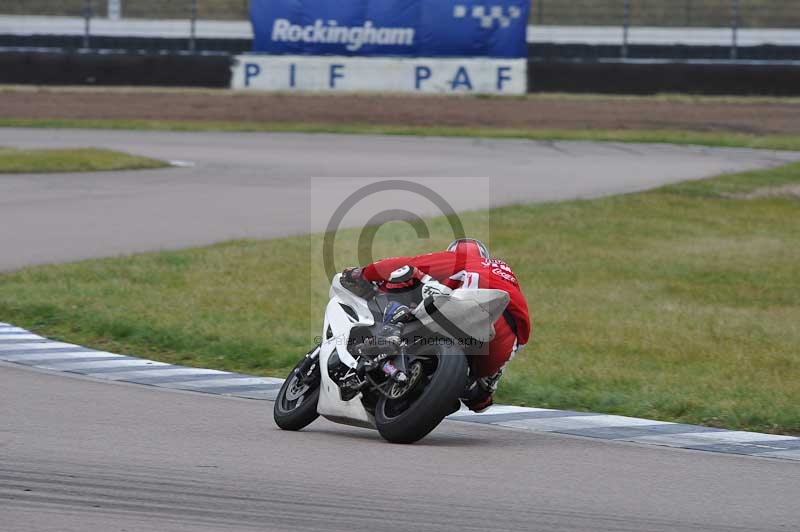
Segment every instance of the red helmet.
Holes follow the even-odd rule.
[[[447,247],[447,251],[454,252],[458,254],[464,253],[467,256],[479,256],[484,259],[488,260],[490,256],[488,249],[481,241],[470,238],[461,238],[454,241]]]

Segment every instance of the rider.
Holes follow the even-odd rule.
[[[457,288],[478,288],[499,289],[509,293],[510,300],[505,312],[494,325],[496,335],[489,344],[486,356],[475,357],[473,369],[474,381],[470,385],[462,400],[469,409],[480,412],[491,406],[498,383],[506,364],[529,339],[531,328],[528,307],[513,271],[505,262],[490,257],[488,250],[482,242],[469,238],[460,238],[449,245],[446,251],[411,257],[398,257],[385,259],[361,268],[348,268],[343,271],[340,284],[355,294],[364,297],[372,294],[376,283],[382,291],[423,283],[423,293],[438,293]]]

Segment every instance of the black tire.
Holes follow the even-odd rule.
[[[375,416],[376,426],[382,437],[392,443],[409,444],[420,440],[438,426],[445,417],[453,412],[453,406],[465,388],[468,368],[466,357],[462,351],[454,347],[439,346],[435,357],[437,365],[435,370],[419,396],[415,397],[409,406],[400,413],[392,413],[394,400],[382,396],[376,405]]]
[[[302,383],[301,375],[296,371],[305,361],[305,357],[295,367],[284,382],[275,400],[273,411],[274,422],[283,430],[297,431],[307,426],[318,418],[317,407],[320,391],[320,383],[319,364],[317,363],[314,370],[316,377],[311,383]],[[299,399],[290,399],[294,395],[307,384],[309,389],[303,391]]]

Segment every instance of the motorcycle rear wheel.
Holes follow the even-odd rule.
[[[311,375],[306,377],[297,370],[306,362],[305,356],[295,367],[284,382],[275,400],[273,411],[273,417],[276,424],[283,430],[298,431],[310,424],[320,416],[317,412],[317,405],[319,397],[321,380],[318,359]]]
[[[435,361],[436,366],[432,373],[425,375],[425,382],[420,383],[422,389],[415,394],[412,389],[409,397],[394,399],[382,396],[376,404],[375,417],[376,427],[383,438],[392,443],[410,444],[420,440],[440,424],[443,419],[453,411],[453,406],[466,386],[467,370],[467,359],[463,352],[455,347],[437,346],[433,355],[427,361]]]

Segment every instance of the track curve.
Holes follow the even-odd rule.
[[[0,364],[0,526],[4,531],[211,530],[433,530],[652,531],[791,530],[800,522],[800,464],[598,441],[552,434],[536,434],[449,421],[416,446],[390,446],[372,432],[318,421],[300,434],[276,430],[265,403],[64,376]],[[465,193],[448,197],[458,210],[519,201],[542,201],[634,191],[679,180],[762,167],[797,159],[797,154],[664,146],[299,135],[0,130],[0,145],[26,147],[101,146],[162,158],[192,160],[194,167],[147,172],[46,176],[2,176],[0,185],[0,268],[206,243],[234,237],[267,237],[319,229],[307,214],[309,189],[346,190],[386,177],[415,177],[446,185],[500,177],[504,186],[488,200]]]
[[[604,143],[363,136],[312,134],[220,133],[183,133],[142,131],[0,129],[0,146],[27,148],[104,147],[167,160],[189,161],[193,166],[160,170],[47,175],[2,175],[0,185],[0,271],[35,264],[76,260],[152,250],[200,245],[237,238],[263,238],[324,231],[330,216],[315,216],[318,199],[337,205],[358,187],[388,178],[409,178],[439,191],[457,212],[513,203],[551,201],[632,192],[678,181],[776,165],[800,158],[800,154],[757,150]],[[424,202],[412,207],[419,216],[440,214],[435,207]],[[348,219],[351,225],[364,224],[374,212],[366,212]]]

